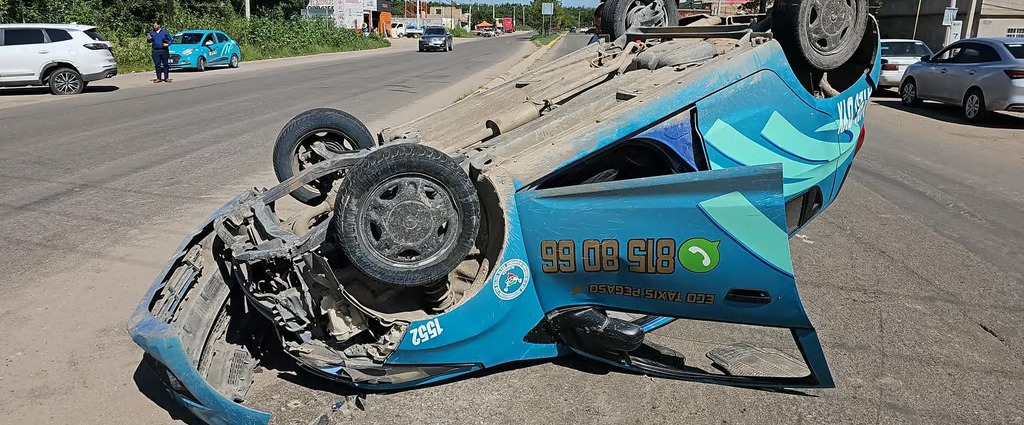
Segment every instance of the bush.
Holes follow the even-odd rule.
[[[531,39],[536,45],[541,46],[549,44],[560,36],[558,33],[551,33],[553,34],[539,35],[541,34],[534,35]]]
[[[476,36],[464,28],[460,26],[457,26],[451,30],[452,36],[458,38],[471,38]]]
[[[286,19],[279,17],[253,17],[250,21],[240,17],[224,18],[204,18],[180,12],[173,21],[167,23],[168,30],[172,32],[194,29],[215,29],[225,32],[239,43],[243,60],[254,60],[369,49],[390,46],[390,41],[375,34],[367,36],[352,30],[336,27],[332,21],[327,19]],[[128,72],[152,70],[151,50],[143,35],[115,33],[107,35],[114,45],[114,52],[121,72]]]

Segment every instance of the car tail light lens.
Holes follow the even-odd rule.
[[[856,146],[855,150],[855,154],[857,154],[862,147],[865,139],[866,130],[866,126],[862,125]]]
[[[110,49],[108,45],[104,43],[88,43],[83,46],[91,50],[105,50]]]
[[[1024,70],[1004,70],[1005,74],[1011,79],[1024,79]]]
[[[887,71],[896,71],[898,70],[898,66],[899,65],[886,63],[887,64],[883,64],[881,69]]]

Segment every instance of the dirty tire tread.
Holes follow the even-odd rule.
[[[480,226],[480,203],[476,190],[467,173],[449,156],[435,149],[414,143],[398,143],[385,146],[367,156],[349,170],[339,189],[330,237],[339,244],[352,264],[369,277],[384,284],[403,286],[418,286],[428,284],[444,278],[462,262],[469,253],[476,241]],[[461,221],[461,226],[454,245],[447,254],[432,264],[414,270],[396,267],[380,260],[375,254],[363,248],[357,228],[361,201],[381,182],[392,177],[409,173],[419,173],[430,177],[443,185],[452,197]]]
[[[794,53],[799,54],[799,59],[816,69],[823,71],[827,71],[838,68],[849,60],[856,52],[867,26],[868,21],[867,10],[867,0],[853,0],[856,7],[853,27],[841,43],[841,47],[835,52],[828,55],[823,55],[814,51],[801,32],[808,29],[808,22],[804,22],[802,16],[801,5],[810,5],[806,0],[777,0],[771,10],[772,28],[773,37],[782,45],[790,60],[796,59]]]
[[[609,34],[611,40],[615,40],[621,36],[626,32],[625,16],[634,0],[607,0],[602,11],[602,27],[601,32],[605,34]],[[667,23],[668,26],[674,26],[678,25],[678,2],[672,0],[662,1],[668,18]],[[672,21],[671,17],[675,17],[675,22]]]
[[[301,113],[292,118],[282,129],[275,143],[273,154],[273,166],[278,181],[282,182],[294,176],[297,170],[292,170],[292,156],[302,137],[318,129],[331,129],[341,132],[351,140],[360,149],[369,149],[376,145],[374,137],[366,126],[356,118],[345,112],[330,108],[315,108]],[[305,186],[292,192],[290,196],[303,203],[309,205],[318,205],[326,198],[326,194]]]

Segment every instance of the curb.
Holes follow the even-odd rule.
[[[525,73],[536,61],[550,50],[557,43],[562,40],[561,33],[558,38],[545,45],[540,47],[523,60],[512,67],[502,75],[494,79],[473,93],[474,95],[484,91],[489,90],[499,85],[519,77]]]

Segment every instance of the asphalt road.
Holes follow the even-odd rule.
[[[328,384],[282,375],[260,374],[250,402],[276,413],[279,423],[352,423],[367,424],[430,423],[633,424],[676,423],[1024,423],[1024,316],[1022,312],[1024,195],[1024,117],[1002,115],[988,128],[964,124],[953,109],[934,105],[905,111],[894,96],[876,97],[867,112],[868,137],[839,201],[791,241],[797,278],[804,305],[817,329],[839,388],[795,393],[769,392],[647,378],[572,359],[510,366],[442,385],[390,394],[370,394],[366,411],[331,411],[330,407],[348,392]],[[136,370],[141,355],[124,334],[124,320],[180,238],[222,202],[247,187],[274,183],[268,153],[278,130],[291,115],[311,107],[336,105],[372,122],[394,122],[401,114],[383,115],[415,100],[406,115],[416,116],[463,93],[447,85],[471,73],[474,65],[522,58],[525,41],[503,37],[466,43],[451,54],[380,53],[278,65],[179,77],[176,86],[138,87],[29,104],[4,108],[0,93],[0,225],[0,288],[6,292],[0,300],[0,423],[165,423],[179,416],[144,370]],[[727,343],[733,329],[676,322],[663,330],[664,342],[680,341],[692,347]]]

